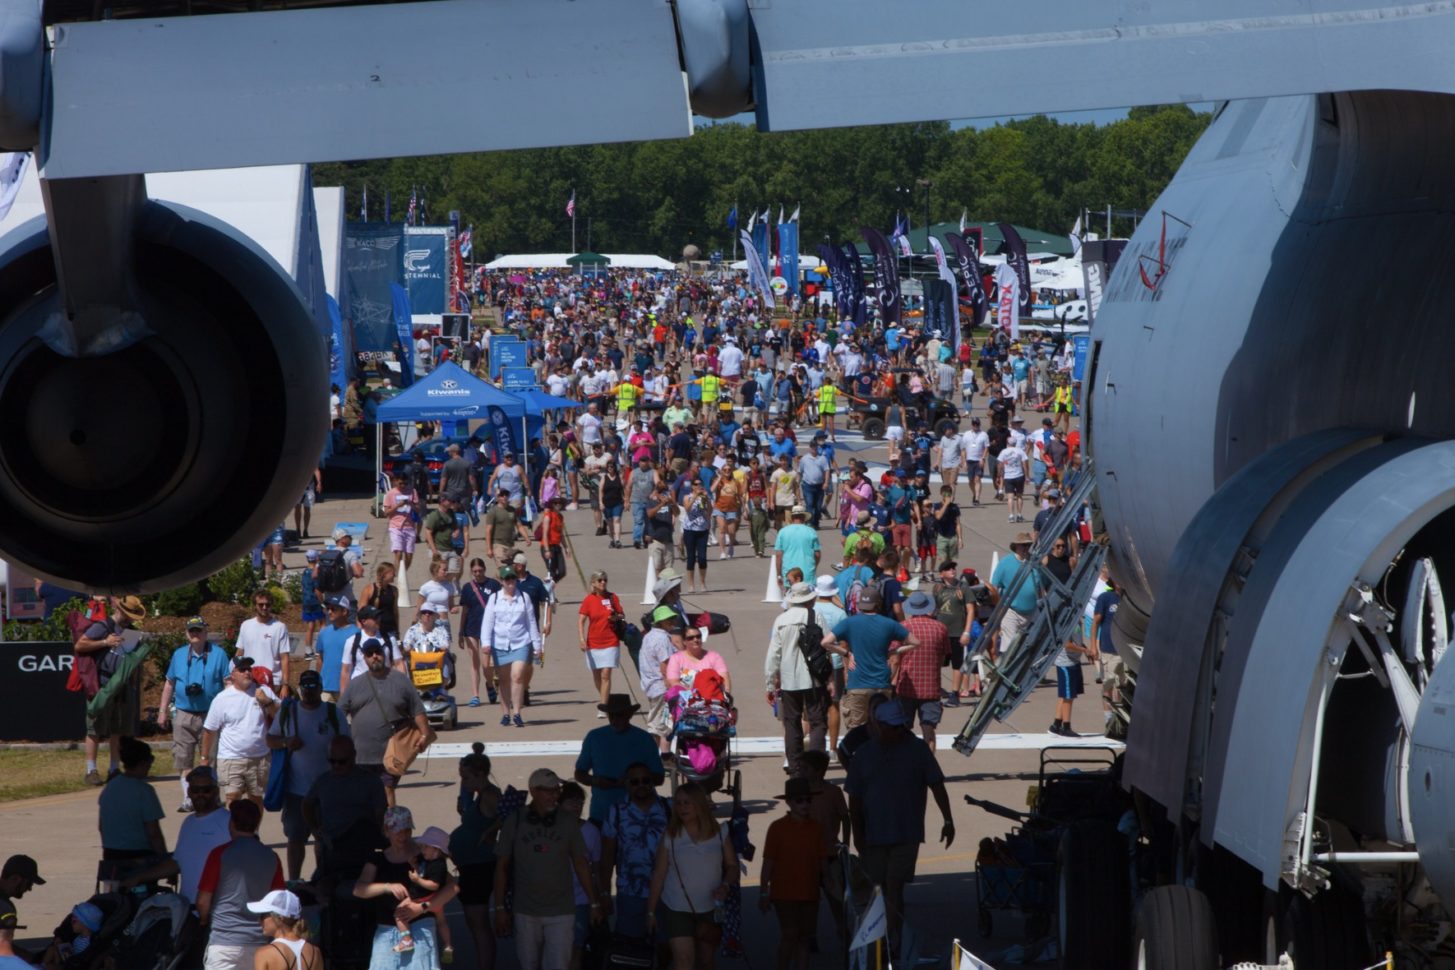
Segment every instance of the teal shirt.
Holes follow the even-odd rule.
[[[806,582],[813,583],[816,575],[815,556],[821,549],[817,532],[810,526],[798,522],[787,526],[779,531],[774,546],[775,552],[781,553],[781,574],[785,574],[792,568],[796,567],[802,570]]]
[[[1000,560],[991,578],[991,585],[1003,595],[1013,582],[1020,569],[1025,568],[1029,569],[1033,566],[1028,560],[1024,562],[1013,554]],[[1009,604],[1009,608],[1019,613],[1029,615],[1035,610],[1037,594],[1041,587],[1041,577],[1038,571],[1032,573],[1031,580],[1024,583]]]

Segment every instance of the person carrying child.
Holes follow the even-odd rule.
[[[414,839],[421,852],[412,862],[408,874],[408,902],[423,904],[430,902],[449,879],[447,866],[449,835],[439,827],[431,826]],[[430,914],[434,917],[442,964],[450,964],[454,958],[448,923],[440,909],[432,908]],[[401,953],[411,951],[414,946],[407,913],[396,911],[395,924],[400,938],[394,950]]]

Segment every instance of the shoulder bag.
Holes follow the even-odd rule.
[[[371,674],[363,674],[368,679],[371,691],[384,721],[391,723],[392,733],[386,745],[383,761],[384,770],[402,778],[422,750],[432,744],[437,736],[431,727],[422,733],[412,717],[391,719],[382,704]],[[422,737],[425,744],[419,744]]]

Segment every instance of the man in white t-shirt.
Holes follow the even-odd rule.
[[[1025,521],[1022,514],[1026,474],[1029,461],[1021,446],[1017,446],[1013,437],[1010,442],[997,458],[999,470],[1002,478],[1002,489],[1006,496],[1008,508],[1008,521],[1015,522]]]
[[[565,396],[569,390],[570,386],[570,378],[559,370],[547,377],[546,382],[549,393],[555,396]]]
[[[236,642],[237,654],[251,659],[256,667],[265,668],[270,674],[269,683],[286,697],[290,680],[290,640],[286,624],[274,615],[272,597],[265,589],[254,593],[253,602],[256,616],[241,623]]]
[[[601,420],[598,413],[598,406],[594,403],[590,403],[586,411],[577,419],[576,423],[582,445],[587,448],[594,444],[602,442],[601,429]],[[583,394],[588,393],[584,380],[582,390]]]
[[[960,434],[948,425],[936,446],[939,453],[938,463],[941,472],[942,484],[950,487],[952,491],[951,500],[953,501],[960,467],[962,463],[962,444]]]
[[[981,506],[980,496],[982,468],[989,446],[989,434],[981,429],[981,419],[977,417],[971,419],[971,428],[961,436],[962,447],[964,454],[973,508]]]
[[[735,379],[741,375],[742,363],[744,356],[743,351],[738,348],[733,338],[728,338],[719,354],[720,376],[726,379],[730,378]]]
[[[268,718],[278,713],[279,699],[270,688],[258,684],[253,677],[251,659],[238,652],[233,659],[234,669],[225,688],[212,702],[204,722],[203,754],[199,760],[206,767],[215,744],[217,776],[227,805],[243,796],[256,802],[261,810],[268,777],[269,753],[266,738]]]

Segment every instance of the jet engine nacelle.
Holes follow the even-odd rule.
[[[238,558],[285,519],[321,455],[327,429],[326,348],[318,327],[295,284],[269,256],[239,232],[200,211],[168,203],[145,200],[135,222],[128,278],[134,310],[109,328],[117,349],[77,355],[55,336],[65,325],[56,265],[44,220],[32,220],[0,241],[0,484],[0,556],[45,578],[93,590],[142,592],[168,588],[199,578]]]

